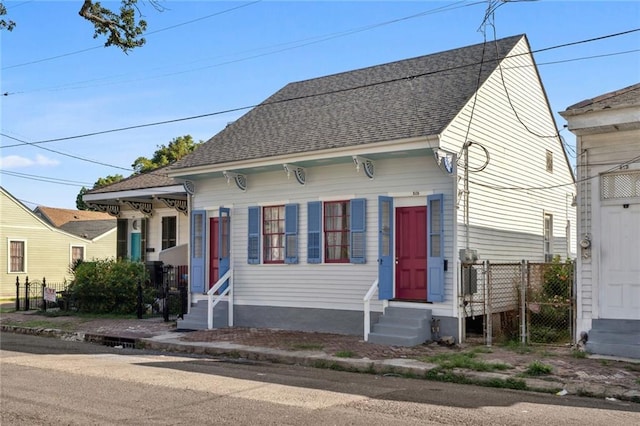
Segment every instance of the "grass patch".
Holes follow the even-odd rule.
[[[467,369],[475,371],[486,372],[508,369],[512,367],[503,363],[493,363],[482,360],[476,358],[476,352],[459,352],[461,353],[441,354],[429,357],[423,359],[424,362],[429,362],[437,364],[442,368],[448,370],[456,368]]]
[[[571,352],[571,356],[574,358],[580,359],[584,359],[587,358],[588,354],[584,351],[573,349]]]
[[[7,320],[4,324],[10,325],[29,328],[58,329],[68,331],[72,330],[75,326],[75,324],[71,322],[54,322],[43,319],[42,320],[37,319],[33,320],[25,321],[20,322]]]
[[[323,349],[323,345],[318,343],[293,343],[295,344],[290,344],[289,347],[292,350],[321,350]]]
[[[336,358],[337,357],[344,358],[352,358],[356,356],[356,355],[354,352],[347,350],[343,351],[339,351],[335,353]]]
[[[549,374],[553,371],[553,367],[551,365],[545,364],[539,361],[534,361],[528,365],[524,373],[529,376],[540,376]]]
[[[529,346],[518,341],[517,341],[512,340],[507,342],[502,346],[506,349],[515,352],[519,354],[527,354],[533,352],[533,349]]]
[[[610,365],[610,361],[605,359],[601,359],[600,362],[600,363],[602,366],[606,366]]]

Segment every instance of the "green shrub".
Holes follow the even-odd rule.
[[[550,374],[553,370],[552,366],[538,361],[534,361],[528,365],[525,374],[531,376],[538,376]]]
[[[74,279],[69,288],[80,312],[126,314],[136,313],[137,301],[137,291],[138,283],[144,283],[148,277],[143,263],[124,260],[107,259],[81,263],[75,266]]]

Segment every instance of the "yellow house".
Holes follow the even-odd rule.
[[[116,254],[116,221],[112,219],[106,220],[91,220],[89,226],[82,226],[81,221],[75,221],[58,228],[26,207],[3,188],[0,186],[0,299],[15,298],[16,289],[15,285],[17,277],[22,284],[28,276],[30,280],[40,280],[44,277],[50,282],[60,282],[71,279],[70,267],[73,262],[79,259],[84,260],[114,258]]]

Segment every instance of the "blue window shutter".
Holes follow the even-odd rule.
[[[298,263],[298,204],[286,204],[285,209],[285,264],[294,264]]]
[[[427,197],[427,247],[428,251],[427,262],[427,300],[430,302],[443,302],[445,298],[444,277],[444,217],[443,194],[434,194]]]
[[[321,235],[322,227],[321,229],[322,217],[322,202],[318,201],[308,202],[308,225],[307,258],[307,263],[321,263]]]
[[[257,206],[253,207],[249,207],[248,212],[248,264],[260,264],[260,218],[261,208]]]
[[[350,262],[357,264],[365,264],[366,262],[366,199],[361,198],[359,199],[352,199],[350,202]]]
[[[379,240],[378,271],[378,291],[380,300],[387,300],[393,298],[393,281],[394,259],[394,224],[393,220],[394,216],[393,197],[379,196],[378,225]]]
[[[202,210],[193,210],[191,214],[191,238],[190,254],[191,260],[189,282],[192,293],[205,293],[205,256],[207,251],[205,246],[206,238],[206,211]]]

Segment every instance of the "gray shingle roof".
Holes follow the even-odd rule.
[[[171,169],[177,169],[300,153],[415,137],[439,134],[452,120],[476,91],[480,67],[482,62],[481,84],[497,68],[496,53],[501,60],[525,36],[520,35],[502,39],[485,45],[480,44],[429,55],[289,84],[218,133],[195,151],[175,163]]]
[[[97,220],[73,221],[66,223],[58,228],[70,233],[87,239],[93,239],[111,230],[117,226],[117,222],[114,218],[109,220]]]
[[[171,166],[165,166],[146,173],[139,174],[130,176],[116,183],[88,191],[87,194],[94,194],[115,192],[131,190],[144,189],[177,185],[181,185],[182,182],[167,176],[167,172]]]
[[[628,106],[639,105],[640,103],[640,83],[618,90],[603,94],[593,98],[585,100],[568,107],[565,111],[578,112],[579,109],[584,112],[591,111]]]

